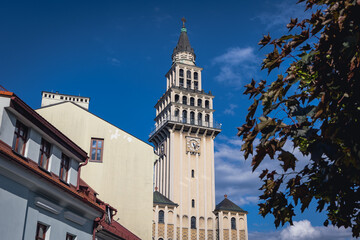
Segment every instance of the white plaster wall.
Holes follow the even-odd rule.
[[[140,140],[81,108],[71,103],[63,103],[36,110],[39,113],[82,148],[86,151],[90,152],[90,142],[92,137],[103,138],[104,142],[103,162],[90,162],[81,169],[81,177],[93,188],[99,193],[99,198],[115,207],[118,211],[116,218],[120,218],[119,222],[142,239],[151,239],[152,233],[152,211],[153,183],[152,179],[153,175],[153,165],[155,157],[152,146]]]

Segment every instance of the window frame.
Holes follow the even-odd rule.
[[[63,153],[62,152],[61,161],[60,168],[60,172],[59,177],[61,181],[68,183],[68,177],[70,162],[70,158],[66,155]],[[65,169],[65,175],[66,173],[65,179],[65,181],[63,177],[64,171]]]
[[[13,143],[13,150],[17,153],[23,156],[24,156],[25,152],[26,145],[27,141],[28,133],[29,128],[21,122],[17,120],[16,123],[14,134]],[[20,152],[18,148],[19,146],[19,142],[20,138],[23,142],[22,151]],[[23,131],[23,135],[21,135],[21,130]]]
[[[164,219],[165,221],[165,216],[163,215],[165,215],[163,210],[160,210],[158,213],[158,223],[164,224],[165,223]]]
[[[232,230],[236,230],[236,219],[237,218],[233,217],[231,219],[231,228]]]
[[[90,147],[90,156],[89,161],[94,162],[103,162],[103,158],[104,144],[104,139],[102,138],[91,138]],[[98,150],[100,149],[101,153],[100,156],[100,160],[97,160],[97,150]],[[92,159],[92,150],[95,149],[95,159]],[[102,141],[101,148],[99,148],[98,147],[98,141]],[[95,148],[92,146],[93,141],[96,141]]]
[[[48,230],[49,226],[46,225],[39,222],[37,222],[37,226],[36,231],[35,240],[45,240],[46,238],[46,234]],[[41,227],[43,229],[43,233],[42,236],[39,236],[39,231]]]
[[[75,240],[76,238],[76,236],[72,234],[68,233],[66,235],[66,240]]]
[[[193,216],[191,218],[191,227],[190,225],[191,229],[196,229],[196,218],[197,217]]]
[[[48,171],[50,158],[51,154],[51,145],[48,141],[43,138],[42,137],[41,144],[39,154],[39,166],[47,171]],[[44,156],[47,157],[46,164],[45,168],[43,165]],[[45,151],[44,148],[47,147],[47,148]]]

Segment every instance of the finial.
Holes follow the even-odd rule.
[[[227,194],[225,194],[224,197],[227,198]]]
[[[183,26],[181,27],[185,28],[185,24],[186,20],[184,17],[180,20],[183,22]]]
[[[158,189],[158,187],[155,187],[155,191],[159,190]]]

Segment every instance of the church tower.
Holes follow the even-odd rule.
[[[190,44],[185,25],[185,19],[182,19],[183,24],[178,42],[172,54],[172,66],[166,74],[166,91],[156,104],[155,130],[150,135],[149,141],[155,145],[155,150],[159,157],[154,166],[154,206],[153,239],[157,240],[161,239],[196,239],[219,239],[219,223],[216,210],[215,197],[214,150],[214,139],[221,131],[221,125],[215,123],[213,116],[213,95],[202,90],[202,68],[195,64],[196,56]]]

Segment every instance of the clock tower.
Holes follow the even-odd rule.
[[[216,239],[216,232],[217,226],[216,217],[213,212],[215,208],[214,146],[214,139],[221,131],[221,125],[215,123],[213,116],[213,95],[209,92],[205,92],[202,87],[202,68],[195,64],[196,56],[190,44],[185,26],[185,19],[182,19],[183,24],[178,42],[172,54],[172,66],[166,74],[166,91],[156,104],[155,130],[150,135],[149,139],[155,146],[155,150],[159,156],[154,165],[154,184],[156,197],[154,193],[154,216],[153,235],[154,239]],[[162,228],[161,223],[165,223]]]

